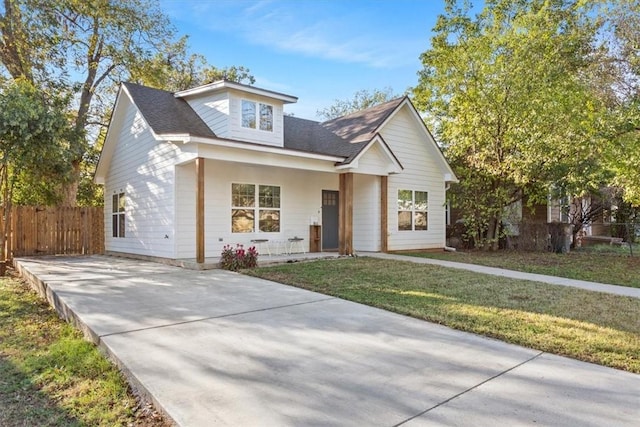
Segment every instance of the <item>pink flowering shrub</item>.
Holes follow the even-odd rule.
[[[233,271],[237,271],[241,269],[253,268],[257,266],[258,252],[254,246],[249,247],[246,251],[242,245],[238,243],[234,249],[231,245],[225,245],[222,251],[220,263],[221,268]]]

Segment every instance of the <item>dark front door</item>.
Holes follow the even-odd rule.
[[[339,206],[338,191],[322,190],[322,250],[338,250],[338,224]]]

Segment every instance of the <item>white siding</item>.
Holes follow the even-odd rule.
[[[355,172],[362,174],[370,174],[379,175],[381,171],[385,171],[389,169],[389,159],[377,143],[367,150],[358,161],[358,166]]]
[[[229,101],[227,92],[212,94],[195,97],[187,99],[188,103],[194,110],[217,136],[223,138],[230,138],[229,127]]]
[[[356,252],[361,251],[380,251],[380,177],[371,175],[361,175],[355,174],[354,180],[353,221],[353,245]]]
[[[113,251],[173,258],[175,254],[174,235],[173,225],[174,221],[174,164],[177,148],[172,144],[164,142],[157,142],[153,137],[147,124],[135,107],[127,102],[125,116],[122,127],[117,134],[117,144],[105,182],[105,247],[107,251]],[[126,203],[125,238],[112,238],[112,194],[125,192]]]
[[[239,243],[249,245],[251,239],[260,238],[269,239],[274,250],[276,241],[282,241],[295,236],[304,237],[304,246],[308,249],[309,243],[309,225],[313,216],[321,220],[321,193],[323,189],[338,190],[338,174],[307,171],[211,160],[205,161],[205,256],[211,258],[219,258],[223,245]],[[279,233],[231,233],[231,186],[232,182],[281,186],[281,224]],[[192,164],[177,167],[177,215],[179,226],[177,233],[177,258],[195,258],[195,168]]]
[[[400,174],[390,175],[388,182],[388,250],[401,250],[431,248],[443,248],[445,244],[445,187],[443,173],[436,159],[438,154],[435,147],[426,140],[424,131],[405,105],[382,130],[381,134],[404,168]],[[399,189],[415,190],[428,192],[428,231],[398,231],[397,194]]]
[[[230,127],[229,138],[234,139],[268,145],[284,147],[283,126],[283,105],[282,101],[240,92],[234,91],[229,93],[229,102],[230,108],[229,112],[230,118],[229,125]],[[242,127],[241,123],[242,115],[241,105],[243,99],[273,106],[273,131],[264,131],[257,129],[251,129]]]

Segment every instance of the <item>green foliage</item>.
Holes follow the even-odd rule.
[[[240,83],[249,84],[255,83],[255,79],[247,68],[240,66],[233,66],[225,68],[218,68],[208,64],[205,58],[200,54],[188,54],[188,37],[184,36],[175,42],[165,41],[160,51],[154,56],[138,63],[131,67],[131,81],[148,86],[175,92],[224,79]]]
[[[256,247],[252,246],[245,250],[242,244],[237,244],[235,248],[230,245],[225,245],[222,252],[220,262],[220,267],[227,270],[236,271],[243,269],[254,268],[257,266],[258,254]]]
[[[598,26],[580,2],[565,0],[488,0],[481,13],[473,17],[467,1],[460,7],[455,0],[449,0],[446,7],[446,13],[438,18],[431,47],[421,55],[423,66],[414,93],[416,105],[428,114],[428,120],[461,182],[452,201],[466,213],[465,220],[475,232],[476,243],[495,245],[499,234],[499,222],[505,207],[524,198],[530,203],[545,200],[551,189],[579,195],[599,188],[604,178],[600,162],[603,150],[600,118],[603,114],[601,106],[580,78],[588,66],[587,56],[591,53],[591,43]]]
[[[12,201],[14,187],[23,190],[25,185],[41,184],[43,189],[51,179],[65,177],[69,171],[67,162],[69,126],[67,118],[61,108],[67,101],[40,91],[25,79],[19,79],[8,83],[0,89],[0,167],[2,171],[2,204],[6,205]]]
[[[188,53],[185,37],[174,42],[176,33],[167,16],[163,13],[157,0],[98,1],[72,0],[3,0],[0,7],[0,76],[26,80],[41,90],[50,90],[66,95],[68,102],[59,108],[68,112],[73,131],[68,134],[65,141],[68,146],[66,162],[71,171],[58,179],[44,181],[25,173],[17,194],[22,202],[61,203],[67,205],[96,203],[100,198],[99,189],[89,181],[95,166],[90,139],[95,138],[104,126],[119,82],[132,79],[152,86],[176,90],[222,78],[243,82],[253,83],[253,78],[245,67],[235,66],[221,69],[208,65],[202,56]]]
[[[589,77],[595,93],[606,104],[609,111],[606,136],[611,142],[607,148],[605,160],[606,164],[613,174],[613,184],[624,190],[623,197],[627,203],[640,207],[640,38],[640,3],[636,0],[619,0],[615,2],[607,3],[601,12],[606,23],[600,36],[600,49],[602,53],[595,65],[595,69]]]
[[[356,92],[352,98],[340,100],[336,99],[333,105],[317,111],[316,114],[324,120],[330,120],[339,117],[378,105],[398,97],[398,95],[394,94],[391,88],[384,88],[383,90],[375,89],[371,92],[365,89]]]

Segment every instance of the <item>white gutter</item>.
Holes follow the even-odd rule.
[[[163,135],[158,138],[165,141],[175,142],[204,144],[222,147],[232,148],[265,153],[276,154],[309,159],[337,162],[345,161],[345,157],[334,156],[291,150],[283,148],[260,145],[251,142],[235,141],[197,137],[186,135]]]

